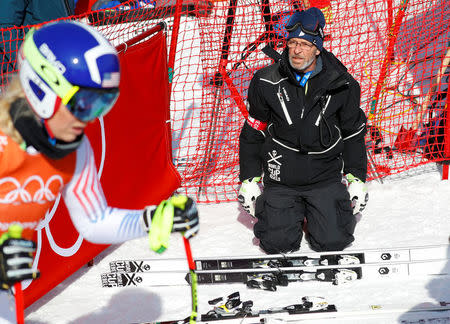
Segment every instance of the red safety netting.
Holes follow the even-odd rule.
[[[450,6],[450,0],[409,0],[328,1],[235,0],[211,2],[193,0],[179,4],[179,12],[175,0],[133,9],[123,5],[112,10],[92,12],[75,18],[95,25],[116,45],[162,21],[167,24],[169,53],[169,74],[171,78],[171,117],[173,161],[182,178],[182,184],[178,191],[193,196],[200,202],[233,201],[237,195],[239,166],[239,133],[245,119],[245,102],[249,83],[254,71],[274,61],[269,56],[281,52],[284,45],[282,28],[292,11],[313,5],[322,9],[327,19],[325,47],[341,60],[361,85],[361,107],[369,116],[367,142],[369,157],[369,180],[402,172],[426,163],[445,161],[450,156],[446,123],[446,111],[449,106]],[[2,78],[15,68],[16,41],[23,37],[22,28],[1,31],[14,42],[5,41],[0,45],[10,57],[2,61]]]

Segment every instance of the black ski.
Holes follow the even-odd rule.
[[[197,271],[197,280],[199,285],[206,284],[234,283],[244,283],[250,288],[258,288],[275,291],[277,286],[287,286],[289,282],[304,281],[317,281],[330,282],[336,285],[345,282],[360,279],[362,275],[362,269],[358,267],[344,268],[321,269],[309,271],[305,270],[284,268],[276,269],[265,269],[262,271],[256,271],[253,269],[242,269],[242,271],[225,272],[205,271]],[[110,273],[103,273],[101,276],[102,287],[109,287],[157,286],[178,285],[187,285],[190,281],[190,274],[185,272],[161,272],[143,273],[121,272],[114,272]]]
[[[361,267],[350,267],[348,268],[318,269],[319,270],[297,270],[286,268],[282,270],[271,272],[261,272],[248,270],[232,272],[197,272],[197,279],[199,284],[235,283],[244,283],[250,288],[257,288],[274,291],[277,289],[277,286],[287,286],[289,282],[308,281],[317,281],[330,282],[336,285],[349,281],[353,281],[362,278],[362,271]],[[187,275],[185,280],[189,281],[189,276]]]

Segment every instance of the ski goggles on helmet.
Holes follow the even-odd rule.
[[[116,102],[119,95],[119,88],[100,89],[80,87],[67,103],[66,106],[69,111],[78,119],[84,122],[90,121],[109,112]]]
[[[288,22],[285,26],[285,28],[288,32],[292,32],[299,28],[300,28],[302,32],[308,35],[319,37],[322,39],[324,38],[323,29],[320,25],[318,20],[314,17],[303,12],[295,12],[291,17]]]

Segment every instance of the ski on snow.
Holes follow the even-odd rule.
[[[358,279],[395,278],[419,275],[447,275],[446,265],[448,261],[447,246],[414,249],[406,249],[367,251],[359,252],[361,259],[350,257],[358,254],[353,252],[344,254],[334,253],[321,253],[318,257],[289,255],[283,259],[276,259],[272,256],[264,256],[265,265],[260,258],[252,258],[252,265],[259,264],[251,268],[230,267],[218,269],[196,270],[198,284],[237,283],[245,283],[248,287],[275,290],[277,286],[286,286],[289,282],[302,281],[322,281],[340,284]],[[139,264],[143,269],[135,272],[125,271],[120,267],[113,268],[118,272],[102,273],[101,278],[103,287],[150,286],[183,285],[189,284],[190,280],[186,270],[174,267],[177,263],[166,260],[165,271],[158,271],[150,264]],[[237,259],[240,265],[246,259],[240,258],[222,259],[222,265]],[[303,260],[295,264],[304,264],[297,266],[287,263],[292,260]],[[196,263],[208,261],[212,260],[200,259]],[[325,265],[317,260],[327,260]],[[275,260],[283,260],[283,262],[271,262]],[[150,270],[144,268],[150,265]],[[214,259],[217,266],[219,261]],[[380,257],[382,261],[377,261]],[[343,264],[339,260],[344,260]]]
[[[241,302],[238,291],[229,296],[225,302],[221,300],[217,301],[218,305],[200,317],[201,321],[209,321],[229,319],[259,317],[266,315],[273,314],[295,315],[302,314],[308,314],[326,312],[337,312],[335,305],[328,304],[324,297],[316,297],[306,296],[301,298],[301,303],[280,307],[272,307],[267,309],[257,310],[253,310],[253,301],[250,300]],[[213,304],[214,300],[208,303]]]
[[[448,253],[449,245],[438,245],[417,247],[353,250],[334,252],[320,252],[283,254],[222,257],[217,258],[211,257],[195,259],[196,269],[201,270],[249,269],[252,268],[269,268],[311,266],[346,265],[380,263],[403,262],[448,259]],[[110,262],[110,272],[134,272],[183,271],[187,270],[187,263],[185,259],[181,258],[175,258],[171,259],[149,259],[119,260]]]
[[[428,318],[422,321],[413,321],[403,320],[401,324],[413,324],[428,323],[427,319],[435,319],[429,323],[447,323],[449,316],[438,316],[450,310],[450,302],[426,302],[418,305],[404,304],[382,304],[368,305],[355,309],[337,309],[336,305],[330,304],[324,297],[302,297],[301,303],[282,307],[275,307],[259,310],[252,310],[253,301],[245,301],[235,305],[231,304],[230,298],[225,303],[223,300],[206,313],[199,316],[197,323],[209,322],[217,320],[238,319],[240,324],[284,323],[296,323],[303,320],[314,321],[320,321],[326,319],[346,319],[357,318],[366,319],[382,317],[391,314],[405,314],[420,313],[429,314]],[[152,322],[138,323],[141,324],[178,324],[189,323],[188,318],[176,321]]]
[[[282,307],[272,307],[265,309],[253,310],[253,300],[241,301],[239,292],[235,292],[227,297],[226,299],[220,298],[215,299],[207,302],[211,305],[214,305],[212,309],[206,313],[199,316],[200,322],[208,321],[227,320],[231,319],[258,318],[275,315],[288,315],[311,314],[327,312],[335,312],[337,311],[335,306],[328,303],[325,298],[313,296],[305,296],[301,298],[300,303],[290,305]],[[183,320],[173,321],[155,322],[151,324],[176,324],[189,323],[188,318]]]

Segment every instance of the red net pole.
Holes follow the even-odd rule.
[[[387,33],[391,32],[390,31],[389,29],[390,29],[393,23],[393,5],[392,0],[387,0],[387,12],[388,20],[387,29]]]
[[[391,28],[390,32],[388,45],[385,57],[383,61],[381,70],[372,102],[370,111],[368,116],[369,120],[373,119],[376,113],[377,107],[378,102],[382,87],[384,83],[386,76],[388,66],[391,62],[394,50],[394,46],[397,39],[398,33],[404,16],[408,5],[409,0],[403,0],[398,12],[395,20]]]
[[[174,65],[177,46],[178,38],[180,23],[182,7],[183,0],[177,0],[176,3],[174,20],[170,46],[169,56],[168,60],[169,78],[169,96],[171,93],[172,83],[173,79]]]
[[[445,120],[444,137],[444,155],[446,159],[450,158],[450,124],[448,118],[449,120],[450,112],[450,84],[449,84],[447,89],[446,108]],[[442,180],[448,180],[449,168],[448,160],[443,162],[443,167]]]

